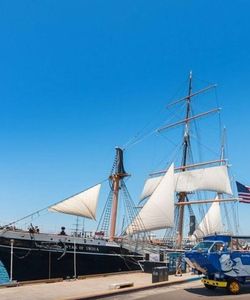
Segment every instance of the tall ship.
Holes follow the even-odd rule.
[[[211,84],[193,92],[193,76],[191,71],[188,80],[188,87],[186,96],[172,101],[167,105],[167,109],[172,110],[169,118],[171,122],[160,126],[152,131],[159,135],[168,134],[167,138],[174,144],[173,158],[169,159],[162,170],[151,172],[143,187],[140,201],[141,209],[133,223],[126,229],[129,234],[145,230],[149,232],[159,230],[164,233],[162,239],[154,239],[155,244],[164,246],[167,252],[171,250],[182,250],[191,246],[203,237],[210,234],[227,233],[237,233],[239,229],[238,222],[237,209],[239,198],[234,196],[233,188],[235,183],[230,175],[229,161],[226,156],[226,138],[225,129],[221,127],[220,107],[210,107],[211,99],[205,103],[209,108],[205,111],[198,111],[194,104],[201,107],[199,99],[202,95],[207,94],[216,89],[216,84]],[[218,116],[219,126],[216,128],[214,119],[209,123],[199,127],[199,123],[212,117]],[[221,130],[219,144],[214,151],[215,142],[210,137],[218,132],[214,129]],[[140,219],[143,223],[143,227],[135,228]],[[204,132],[203,140],[199,131],[201,127]],[[205,149],[209,153],[205,155],[201,151]],[[174,130],[173,135],[168,132]]]
[[[222,138],[217,152],[212,152],[213,158],[204,160],[198,151],[193,148],[192,139],[197,138],[199,145],[199,136],[197,132],[197,122],[209,116],[221,112],[219,107],[195,113],[193,107],[193,99],[215,88],[214,84],[196,91],[192,89],[193,76],[191,71],[188,80],[188,90],[187,95],[170,103],[167,108],[180,107],[180,114],[175,111],[171,114],[171,119],[183,113],[183,119],[153,129],[153,133],[162,134],[173,128],[180,129],[171,136],[176,143],[175,155],[164,164],[164,169],[152,172],[146,181],[138,205],[134,204],[124,181],[129,175],[125,170],[123,162],[123,149],[117,147],[115,159],[111,173],[108,179],[110,190],[97,230],[91,237],[85,234],[65,235],[64,228],[60,234],[51,234],[39,232],[36,227],[31,226],[29,230],[22,230],[15,227],[23,218],[2,227],[0,231],[0,259],[8,272],[11,280],[33,280],[37,279],[77,277],[88,274],[137,270],[143,268],[143,260],[147,254],[160,258],[159,253],[166,254],[175,251],[181,251],[194,243],[205,235],[229,232],[237,233],[238,225],[236,211],[239,198],[235,197],[232,188],[232,180],[229,174],[229,164],[225,154],[225,133],[221,134]],[[101,183],[82,192],[50,206],[42,210],[47,210],[95,220]],[[118,203],[123,195],[123,204],[126,215],[119,235],[117,233]],[[210,145],[210,136],[206,134],[205,138]],[[213,122],[211,128],[204,126],[214,133]],[[130,145],[139,141],[132,139]]]
[[[121,148],[116,148],[116,155],[111,174],[108,179],[110,186],[110,191],[99,227],[100,230],[91,235],[85,232],[81,233],[77,231],[70,235],[67,235],[63,226],[59,234],[50,234],[41,232],[37,226],[30,225],[28,230],[18,229],[17,224],[24,220],[47,210],[95,220],[96,216],[96,212],[101,184],[98,184],[70,197],[2,227],[0,231],[0,260],[9,274],[10,281],[15,280],[20,281],[59,278],[76,278],[82,275],[136,270],[141,269],[138,261],[142,259],[142,255],[136,252],[136,247],[131,248],[128,243],[126,244],[126,239],[122,239],[116,236],[117,213],[119,194],[123,194],[123,196],[126,200],[126,208],[129,212],[128,215],[131,220],[135,217],[135,212],[134,205],[125,184],[124,179],[130,175],[126,173],[123,163],[123,152]]]

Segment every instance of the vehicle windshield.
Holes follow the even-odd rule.
[[[206,251],[210,249],[210,247],[215,243],[213,242],[212,242],[205,241],[201,242],[194,247],[193,250],[202,250]]]

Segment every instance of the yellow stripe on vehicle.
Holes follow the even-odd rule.
[[[227,283],[228,282],[224,281],[211,280],[203,278],[201,281],[202,281],[202,283],[213,286],[220,287],[225,287],[223,288],[227,287]]]

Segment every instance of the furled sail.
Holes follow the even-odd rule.
[[[129,235],[130,234],[137,232],[156,230],[169,227],[173,227],[174,219],[174,165],[172,164],[166,173],[163,177],[160,183],[156,188],[151,196],[143,207],[140,211],[138,215],[134,220],[128,227],[126,231]]]
[[[217,166],[206,168],[197,169],[183,172],[179,172],[174,174],[175,186],[175,192],[192,192],[200,190],[209,191],[213,191],[219,193],[223,193],[231,195],[233,194],[231,188],[230,181],[228,173],[227,166],[223,165],[221,166]],[[145,198],[150,196],[162,180],[163,176],[159,176],[157,177],[149,178],[146,182],[141,196],[141,200],[145,199]]]
[[[193,234],[193,237],[198,238],[200,238],[206,235],[223,232],[223,227],[221,215],[220,203],[218,202],[213,202],[203,219],[196,229]],[[216,197],[217,201],[218,197]]]
[[[63,213],[73,215],[80,216],[92,219],[95,219],[96,215],[97,202],[98,202],[99,195],[101,184],[99,184],[86,190],[80,193],[68,198],[65,200],[49,207],[50,211]]]

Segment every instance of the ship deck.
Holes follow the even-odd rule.
[[[127,273],[97,276],[89,276],[83,279],[71,280],[66,280],[58,282],[44,283],[41,282],[37,283],[27,283],[23,285],[21,283],[17,286],[9,287],[1,286],[0,291],[0,300],[11,300],[15,299],[22,300],[58,300],[95,299],[99,299],[119,293],[146,289],[171,284],[176,284],[201,278],[196,275],[192,275],[189,273],[183,274],[180,278],[170,274],[168,281],[152,284],[152,274],[141,272],[130,272]],[[111,287],[126,282],[133,283],[133,287],[123,288],[118,290]]]

